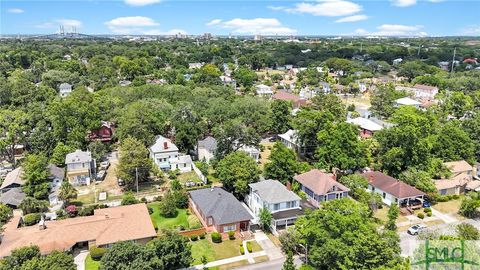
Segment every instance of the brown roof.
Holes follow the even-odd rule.
[[[297,95],[283,91],[277,91],[273,96],[272,98],[275,99],[285,100],[288,101],[292,101],[296,102],[296,101],[300,100],[300,96],[299,98]]]
[[[1,186],[0,185],[0,190],[9,186],[13,184],[17,184],[17,185],[21,186],[25,183],[24,182],[22,178],[23,171],[21,167],[18,167],[7,174]]]
[[[304,186],[308,188],[318,195],[322,195],[328,193],[334,187],[342,191],[349,191],[349,189],[340,183],[335,180],[333,175],[325,173],[317,169],[314,169],[307,172],[296,176],[293,178]]]
[[[70,218],[63,220],[45,222],[46,229],[40,230],[38,225],[17,228],[21,217],[17,216],[13,217],[5,227],[2,241],[0,245],[0,257],[8,256],[14,249],[25,246],[34,245],[38,245],[42,254],[47,254],[55,250],[63,251],[67,250],[79,242],[94,241],[97,246],[109,244],[121,241],[133,240],[156,237],[156,233],[150,218],[147,208],[145,204],[136,204],[134,205],[122,206],[95,210],[93,216]]]
[[[392,177],[376,171],[370,171],[372,172],[367,172],[361,175],[366,177],[370,185],[392,195],[397,198],[405,198],[418,196],[425,195],[425,193],[412,186],[409,185]]]
[[[414,88],[430,92],[438,91],[438,88],[433,86],[431,86],[420,84],[416,84],[415,83]]]
[[[466,186],[468,182],[472,181],[471,180],[471,176],[465,173],[460,173],[448,179],[435,180],[435,185],[437,189],[437,190],[448,189],[456,187]]]
[[[464,160],[462,160],[458,161],[446,162],[443,164],[454,174],[473,170],[473,168],[469,163]]]

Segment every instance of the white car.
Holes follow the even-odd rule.
[[[407,232],[412,235],[418,235],[419,233],[420,232],[427,228],[427,226],[422,224],[417,224],[409,228]]]

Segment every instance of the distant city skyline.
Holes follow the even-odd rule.
[[[75,29],[78,33],[93,34],[142,35],[168,35],[179,34],[199,35],[210,32],[214,35],[299,35],[318,35],[335,36],[339,35],[378,36],[480,36],[480,21],[478,15],[480,4],[476,1],[434,0],[383,0],[359,1],[337,0],[299,1],[212,1],[192,0],[188,1],[160,0],[125,0],[103,1],[82,0],[72,1],[17,1],[9,0],[0,2],[0,34],[49,34],[58,32],[62,24],[66,33]]]

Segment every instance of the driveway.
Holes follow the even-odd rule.
[[[284,257],[282,252],[281,249],[274,244],[263,231],[259,230],[258,230],[256,231],[255,232],[255,239],[257,242],[262,248],[266,253],[266,254],[269,258],[269,260],[274,260],[279,259]]]
[[[454,223],[459,221],[458,219],[450,215],[446,214],[443,213],[438,211],[432,207],[431,209],[432,211],[432,215],[442,220],[444,223],[449,224]]]
[[[74,252],[73,257],[74,255],[74,262],[77,266],[77,270],[85,270],[85,261],[89,253],[89,251],[87,250],[82,250],[78,252]]]

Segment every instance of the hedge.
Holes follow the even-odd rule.
[[[97,261],[101,260],[101,259],[106,252],[108,250],[105,248],[93,247],[89,250],[92,260]]]
[[[252,253],[252,246],[251,242],[246,242],[247,249],[249,253]]]
[[[41,219],[41,214],[39,213],[32,213],[25,215],[23,218],[23,222],[25,225],[26,226],[30,226],[38,223]]]
[[[190,238],[192,241],[197,241],[198,239],[198,235],[191,235]]]
[[[233,231],[229,231],[228,234],[230,240],[234,240],[235,238],[235,232]]]
[[[220,243],[222,242],[222,238],[221,234],[217,232],[213,232],[211,235],[212,242],[216,243]]]
[[[244,255],[245,253],[244,247],[242,246],[240,246],[240,251],[241,255]]]
[[[201,239],[205,239],[205,233],[203,233],[199,235],[200,240]]]
[[[425,216],[424,213],[418,213],[417,216],[418,218],[423,219],[424,219]]]

